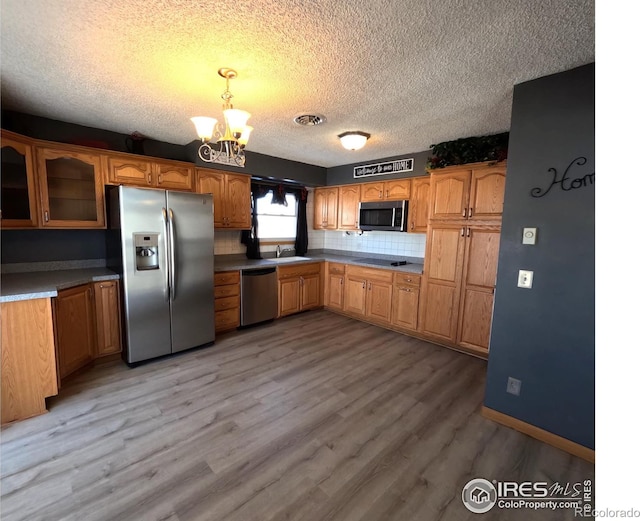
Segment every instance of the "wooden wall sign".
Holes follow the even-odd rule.
[[[406,158],[408,159],[403,159],[366,165],[361,165],[354,167],[354,178],[361,178],[370,176],[394,174],[397,173],[413,171],[414,162],[414,158]]]

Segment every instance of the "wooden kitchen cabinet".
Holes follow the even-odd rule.
[[[122,351],[121,317],[120,302],[120,286],[118,280],[108,280],[93,283],[93,289],[95,313],[96,333],[96,347],[95,356],[99,357],[116,354]]]
[[[420,291],[421,276],[409,273],[404,273],[396,272],[394,278],[392,308],[392,324],[396,326],[413,331],[417,331],[418,319],[418,314]]]
[[[430,185],[431,181],[429,177],[417,177],[411,179],[411,196],[409,206],[409,221],[408,232],[427,232],[429,221]]]
[[[504,196],[506,167],[504,163],[493,164],[477,163],[479,164],[450,167],[431,171],[431,187],[430,204],[432,220],[454,220],[491,221],[500,220],[502,215]]]
[[[28,418],[46,412],[45,398],[56,395],[58,390],[52,309],[50,297],[37,299],[0,303],[1,335],[0,351],[1,365],[1,424]]]
[[[85,284],[60,291],[54,299],[56,342],[58,365],[58,375],[61,380],[75,371],[92,362],[96,352],[94,321],[95,321],[92,284]]]
[[[338,229],[343,230],[358,230],[360,194],[360,185],[356,184],[351,185],[344,185],[339,187],[338,208]]]
[[[156,187],[169,190],[180,190],[193,192],[195,184],[195,169],[192,165],[185,163],[180,163],[173,161],[156,161],[154,164],[154,176],[156,183]]]
[[[76,148],[35,146],[36,164],[39,187],[42,226],[57,228],[105,228],[104,194],[101,157],[99,153],[80,151]]]
[[[2,129],[1,134],[2,145],[1,154],[0,199],[0,220],[2,228],[34,228],[38,226],[38,220],[37,197],[38,191],[33,155],[33,149],[29,139]]]
[[[490,336],[500,239],[500,227],[484,228],[469,226],[465,232],[465,251],[463,275],[461,289],[461,298],[456,343],[461,346],[473,349],[488,351]]]
[[[430,337],[450,345],[462,346],[474,351],[486,354],[488,348],[493,306],[493,295],[496,277],[500,234],[500,226],[463,226],[452,224],[432,224],[428,240],[427,258],[425,260],[425,277],[423,305],[421,309],[421,330]]]
[[[365,183],[361,184],[361,202],[371,202],[383,200],[408,200],[411,195],[411,179],[400,179],[381,182]]]
[[[344,304],[344,311],[378,322],[391,323],[391,318],[393,287],[393,272],[388,270],[380,270],[372,268],[365,268],[348,265],[346,269]]]
[[[327,263],[326,281],[325,304],[329,309],[342,310],[344,305],[345,283],[345,264],[332,263]]]
[[[279,294],[278,298],[279,306],[279,316],[284,316],[322,306],[321,263],[312,263],[308,264],[301,264],[290,266],[278,266],[278,280]]]
[[[227,331],[240,327],[240,270],[235,270],[231,271],[214,273],[215,309],[215,329],[216,333]]]
[[[107,179],[107,183],[117,185],[121,184],[152,188],[158,188],[174,190],[193,191],[195,183],[195,169],[192,164],[174,161],[166,161],[146,158],[131,154],[109,154],[105,156]]]
[[[331,187],[329,188],[316,188],[314,191],[314,229],[335,230],[338,228],[339,187]]]
[[[251,229],[251,176],[241,174],[232,174],[213,169],[196,169],[196,192],[201,193],[209,193],[213,195],[214,211],[214,227],[224,229]]]

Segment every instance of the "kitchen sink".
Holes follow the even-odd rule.
[[[289,257],[284,257],[276,258],[264,259],[266,260],[278,263],[285,263],[290,262],[305,261],[314,260],[312,259],[307,257],[299,256],[291,256]]]

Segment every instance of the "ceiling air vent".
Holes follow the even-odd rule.
[[[322,115],[303,114],[298,116],[294,118],[294,122],[299,125],[304,126],[314,126],[322,124],[326,121],[326,117]]]

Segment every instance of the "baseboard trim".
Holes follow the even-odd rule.
[[[557,448],[595,464],[595,451],[572,441],[510,416],[482,405],[481,414],[486,418],[516,430]]]

